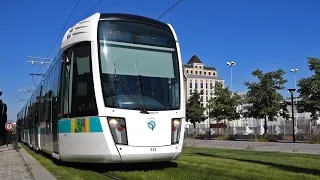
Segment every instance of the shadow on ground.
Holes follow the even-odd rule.
[[[9,150],[7,146],[5,146],[5,148],[0,147],[0,152],[10,151],[11,150],[16,150],[13,148],[9,148]],[[5,150],[2,150],[3,149]]]
[[[37,151],[36,153],[40,154],[45,157],[49,159],[55,164],[59,166],[71,167],[74,168],[84,170],[89,170],[100,173],[103,173],[115,171],[125,171],[123,172],[130,171],[145,171],[158,170],[162,170],[168,168],[173,168],[177,167],[177,163],[173,162],[162,162],[142,163],[130,163],[126,164],[122,163],[116,164],[93,163],[76,163],[72,162],[72,163],[67,162],[63,162],[54,158],[50,155],[41,151]],[[31,150],[35,152],[33,149],[29,148]]]
[[[301,167],[291,166],[290,165],[278,164],[270,162],[266,162],[262,161],[245,159],[239,158],[233,158],[229,157],[221,156],[216,155],[207,153],[194,153],[192,154],[203,156],[207,156],[211,157],[222,158],[231,160],[235,160],[244,162],[260,164],[270,166],[274,168],[277,168],[281,170],[293,172],[298,173],[312,174],[315,175],[320,176],[320,170],[316,169],[305,168]]]

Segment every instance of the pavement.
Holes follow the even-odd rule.
[[[187,146],[207,147],[214,148],[232,149],[249,150],[265,151],[274,152],[285,152],[309,154],[320,154],[320,144],[313,144],[299,143],[277,142],[264,142],[242,141],[232,141],[214,140],[210,140],[188,139],[184,139],[184,145]]]
[[[53,176],[42,166],[30,155],[22,148],[20,148],[18,153],[14,148],[13,148],[11,144],[9,144],[8,148],[7,145],[0,146],[0,180],[55,180],[57,179]]]

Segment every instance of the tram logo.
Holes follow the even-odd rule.
[[[147,123],[150,130],[151,129],[153,131],[155,129],[156,125],[157,124],[153,121],[150,121]]]

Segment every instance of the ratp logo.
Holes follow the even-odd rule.
[[[153,121],[150,121],[147,123],[150,130],[151,129],[153,131],[155,129],[156,125],[157,124]]]

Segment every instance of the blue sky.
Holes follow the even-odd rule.
[[[288,72],[285,76],[288,80],[287,87],[294,87],[293,74],[289,72],[291,68],[299,68],[297,79],[311,75],[307,68],[307,57],[320,57],[320,15],[318,11],[320,0],[270,0],[266,1],[248,0],[196,0],[183,0],[180,4],[160,20],[172,24],[177,32],[181,47],[183,62],[186,63],[192,55],[196,54],[206,65],[216,67],[218,71],[218,76],[226,80],[226,85],[230,85],[230,70],[226,63],[228,61],[235,61],[236,65],[233,69],[233,90],[238,91],[247,90],[243,85],[244,80],[254,81],[250,73],[257,68],[265,72],[281,68]],[[77,1],[78,0],[61,0],[49,1],[31,0],[27,1],[15,0],[1,2],[0,9],[0,90],[4,93],[2,98],[8,105],[8,119],[15,119],[18,111],[23,105],[15,99],[20,98],[27,98],[29,94],[24,95],[18,92],[18,88],[28,88],[33,79],[28,74],[39,72],[39,66],[33,66],[26,62],[28,56],[37,56],[46,57]],[[93,12],[110,12],[131,13],[156,18],[177,0],[119,0],[115,1],[103,0]],[[93,7],[100,0],[82,0],[68,23],[67,28],[86,17]],[[54,52],[59,48],[62,36],[55,47]],[[282,95],[289,96],[285,90]]]

